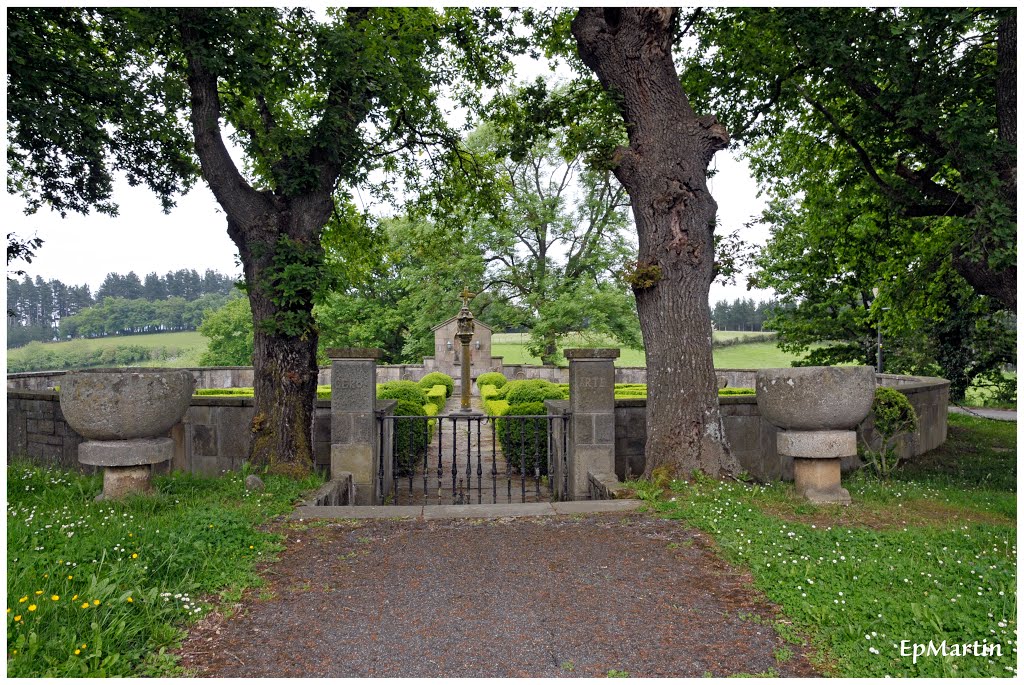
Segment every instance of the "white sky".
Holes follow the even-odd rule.
[[[57,279],[69,285],[89,284],[94,294],[108,272],[127,273],[133,270],[141,279],[150,271],[162,275],[170,271],[187,268],[202,272],[208,268],[236,276],[242,271],[236,264],[236,249],[227,234],[225,217],[205,183],[199,181],[190,193],[178,199],[177,206],[167,215],[163,214],[155,196],[143,187],[132,188],[122,181],[115,184],[113,200],[121,206],[119,216],[69,214],[63,219],[56,213],[44,209],[31,216],[24,216],[25,204],[21,198],[6,194],[4,211],[6,228],[24,238],[36,235],[45,241],[31,264],[11,264],[15,268],[24,268],[32,278]],[[727,234],[739,227],[741,237],[751,243],[763,245],[768,235],[764,228],[743,229],[743,224],[762,211],[763,205],[745,162],[725,151],[718,153],[712,163],[719,173],[709,181],[709,187],[719,206],[720,231]],[[771,291],[746,291],[745,276],[739,276],[735,286],[712,285],[709,299],[712,304],[718,300],[748,297],[758,300],[771,298]],[[524,56],[515,62],[520,79],[532,79],[542,73],[550,73],[547,65],[533,62]],[[563,66],[554,72],[557,77],[567,77],[571,73]]]

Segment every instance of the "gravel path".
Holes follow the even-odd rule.
[[[389,677],[520,677],[603,676],[613,669],[635,677],[724,675],[773,671],[779,675],[816,676],[799,647],[783,642],[769,624],[774,611],[750,589],[750,579],[717,559],[704,535],[673,522],[637,515],[607,514],[586,516],[482,520],[367,520],[280,524],[288,539],[280,560],[262,569],[269,587],[248,592],[228,618],[213,613],[195,627],[180,651],[183,666],[204,677]]]

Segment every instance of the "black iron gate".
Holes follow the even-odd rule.
[[[566,455],[568,415],[491,416],[453,413],[442,416],[384,416],[379,418],[378,493],[381,504],[479,504],[548,501],[568,491]]]

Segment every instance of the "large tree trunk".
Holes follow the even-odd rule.
[[[278,199],[276,211],[266,216],[264,224],[246,226],[229,219],[229,234],[237,245],[242,260],[254,325],[254,380],[255,412],[251,427],[252,435],[248,459],[253,465],[266,466],[272,471],[300,477],[311,472],[314,464],[312,429],[316,401],[318,336],[312,313],[313,298],[323,254],[320,242],[320,229],[330,215],[332,205],[329,195],[320,198]],[[280,270],[287,264],[290,275],[282,280]]]
[[[717,206],[706,187],[706,168],[715,152],[727,146],[729,136],[714,117],[696,117],[682,89],[672,60],[671,45],[674,10],[667,8],[582,8],[571,25],[583,62],[596,73],[603,87],[617,99],[629,135],[629,147],[617,149],[615,174],[629,194],[639,237],[638,264],[631,278],[646,350],[648,383],[646,463],[645,476],[662,467],[676,475],[689,475],[695,468],[716,477],[739,470],[727,444],[719,408],[711,345],[712,330],[708,299],[714,264],[713,235]]]
[[[318,189],[294,196],[254,189],[239,172],[227,150],[221,134],[217,76],[204,64],[203,9],[182,9],[180,28],[188,64],[188,83],[191,96],[191,122],[203,175],[228,219],[228,233],[240,251],[254,322],[255,409],[248,462],[299,477],[309,473],[313,467],[312,424],[315,406],[317,373],[316,356],[318,337],[312,317],[313,294],[319,284],[323,257],[320,235],[333,210],[331,194],[339,172],[333,165],[320,164]]]

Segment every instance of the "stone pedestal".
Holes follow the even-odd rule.
[[[569,494],[573,500],[589,499],[590,483],[588,474],[615,474],[615,432],[614,361],[619,355],[619,349],[601,349],[565,349],[564,353],[569,362],[569,376],[570,444],[568,452]]]
[[[777,437],[777,448],[780,455],[793,457],[796,492],[815,504],[850,504],[852,500],[847,490],[841,487],[841,459],[856,455],[856,432],[847,430],[819,431],[781,431]]]
[[[62,381],[60,397],[61,409],[69,425],[87,440],[79,445],[78,458],[82,464],[104,467],[104,488],[98,499],[115,499],[131,494],[145,494],[151,492],[152,465],[173,460],[175,441],[167,436],[179,423],[187,410],[196,384],[190,371],[179,369],[99,369],[68,373]]]
[[[118,499],[129,494],[149,494],[152,490],[151,478],[152,472],[152,465],[168,461],[173,457],[174,447],[174,440],[170,438],[153,438],[148,439],[114,440],[93,440],[84,442],[79,445],[79,461],[84,464],[104,467],[103,491],[97,499],[107,500]]]
[[[332,364],[331,437],[331,479],[336,479],[349,472],[355,489],[355,505],[371,505],[376,503],[376,482],[378,470],[379,449],[377,437],[375,408],[376,402],[376,360],[383,356],[383,351],[375,348],[343,348],[326,350]]]

